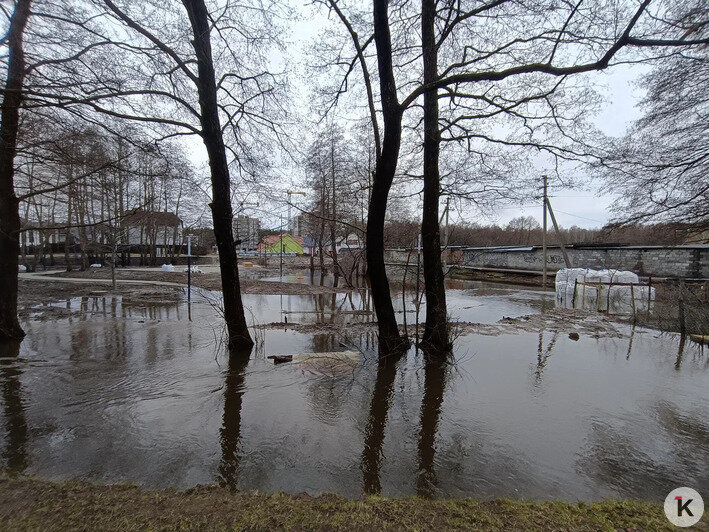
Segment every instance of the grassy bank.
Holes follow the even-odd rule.
[[[426,500],[412,497],[395,499],[372,497],[361,500],[353,500],[333,495],[320,496],[246,493],[234,493],[219,487],[200,487],[185,491],[168,490],[147,490],[125,485],[103,486],[72,481],[58,483],[26,478],[0,478],[0,528],[4,530],[52,529],[117,530],[154,529],[367,529],[401,529],[424,530],[439,529],[523,530],[672,530],[660,504],[625,500],[612,500],[590,504],[501,500],[483,502],[472,499]]]

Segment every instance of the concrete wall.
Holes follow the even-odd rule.
[[[567,250],[573,267],[579,267],[597,269],[620,269],[632,271],[640,275],[666,277],[709,278],[709,245],[697,245],[695,246],[661,247],[650,246],[646,247],[633,246],[621,247],[572,247]],[[526,270],[541,270],[543,262],[543,255],[541,247],[530,247],[505,250],[498,248],[469,248],[463,251],[463,266],[469,266],[504,268]],[[548,269],[555,271],[565,266],[563,256],[559,247],[549,247],[548,252]]]

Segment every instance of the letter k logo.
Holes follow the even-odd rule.
[[[689,527],[694,525],[700,521],[704,512],[704,502],[701,495],[694,489],[687,487],[681,487],[673,490],[666,496],[664,503],[664,512],[669,521],[674,525],[678,527]]]
[[[677,512],[678,517],[682,517],[684,511],[686,511],[688,515],[693,517],[694,514],[692,512],[689,508],[689,504],[694,500],[690,499],[683,503],[683,496],[676,496],[675,499],[677,502]]]

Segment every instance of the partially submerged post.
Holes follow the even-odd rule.
[[[188,302],[192,301],[191,300],[191,235],[187,235],[187,257],[188,289]]]

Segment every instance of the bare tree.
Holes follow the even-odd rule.
[[[373,22],[374,36],[377,52],[383,130],[381,152],[376,162],[368,212],[366,237],[367,269],[370,278],[373,303],[377,317],[379,337],[379,350],[380,356],[408,347],[408,339],[404,336],[400,335],[393,307],[384,259],[384,227],[388,197],[395,175],[401,143],[401,125],[403,109],[399,102],[393,64],[391,33],[389,23],[389,0],[373,0]]]
[[[518,118],[528,130],[531,121],[559,124],[560,116],[550,98],[570,76],[604,69],[610,66],[620,51],[629,47],[647,49],[659,46],[694,46],[705,43],[703,39],[685,39],[672,35],[673,25],[659,16],[664,6],[646,14],[652,0],[644,0],[637,8],[630,4],[556,2],[551,5],[494,0],[485,2],[421,3],[422,42],[419,54],[408,45],[395,50],[392,46],[392,32],[405,35],[418,16],[401,14],[408,8],[396,4],[398,16],[395,27],[389,20],[389,1],[373,0],[372,32],[377,49],[376,60],[379,78],[383,131],[381,152],[374,175],[368,221],[367,242],[368,264],[383,351],[397,345],[400,338],[396,329],[383,259],[383,229],[388,196],[396,171],[402,136],[402,115],[408,108],[416,108],[419,97],[424,96],[424,142],[429,145],[424,150],[424,228],[427,245],[426,291],[429,296],[427,318],[427,340],[433,340],[433,330],[445,331],[445,297],[440,257],[440,248],[432,244],[440,240],[437,217],[440,186],[437,156],[439,143],[434,130],[439,118],[433,102],[439,95],[459,107],[444,123],[445,141],[469,142],[476,140],[506,146],[546,150],[556,156],[575,157],[579,155],[553,143],[545,143],[534,135],[527,138],[501,138],[477,123],[470,125],[471,120],[488,120],[500,115]],[[338,15],[351,36],[355,52],[351,65],[359,61],[365,74],[364,46],[337,2],[333,0],[327,3]],[[550,112],[534,115],[535,105],[540,102]],[[410,67],[422,58],[423,73]],[[440,347],[447,345],[443,334],[438,337]],[[436,59],[442,55],[446,61],[439,66]],[[532,127],[532,133],[544,128]]]
[[[644,114],[633,126],[625,137],[612,143],[609,154],[596,167],[605,178],[605,190],[612,194],[623,190],[614,206],[615,222],[624,225],[632,225],[641,222],[678,222],[692,224],[697,232],[709,230],[709,123],[706,118],[709,111],[709,97],[706,88],[709,84],[709,49],[705,46],[675,53],[659,62],[639,83],[648,91],[641,103]],[[697,17],[688,2],[678,2],[675,11],[678,28],[686,38],[707,37],[709,25],[696,23]]]
[[[18,0],[10,20],[7,42],[8,50],[7,77],[3,92],[3,101],[1,110],[0,139],[0,292],[4,295],[0,299],[0,339],[21,339],[24,334],[17,317],[18,267],[20,221],[18,207],[18,202],[14,188],[14,163],[16,151],[19,122],[19,114],[23,98],[23,86],[25,75],[25,61],[23,45],[23,36],[30,14],[30,0]]]
[[[265,48],[277,42],[270,6],[256,4],[242,11],[231,4],[215,6],[211,13],[204,1],[186,1],[181,2],[85,0],[66,6],[48,3],[35,15],[41,22],[36,29],[37,50],[48,57],[38,59],[33,75],[34,84],[29,92],[31,106],[35,111],[50,107],[59,107],[88,121],[103,125],[102,115],[149,125],[158,141],[192,135],[201,136],[207,152],[211,174],[211,208],[217,246],[219,250],[226,323],[232,349],[249,348],[252,344],[243,312],[232,227],[231,184],[230,170],[242,175],[256,175],[258,162],[263,160],[256,151],[264,147],[263,129],[276,130],[275,118],[281,107],[273,96],[275,77],[260,66],[265,62]],[[59,29],[72,36],[58,53],[48,44]],[[234,142],[226,143],[223,136],[229,132]],[[214,42],[220,47],[213,53]]]
[[[203,0],[184,0],[184,4],[189,16],[194,36],[193,43],[198,67],[197,86],[201,111],[200,120],[202,127],[201,135],[208,152],[211,172],[213,201],[211,205],[217,246],[219,253],[222,287],[224,298],[224,315],[229,336],[229,346],[233,349],[250,351],[253,344],[247,325],[241,296],[235,243],[233,235],[229,169],[220,121],[217,99],[217,89],[211,48],[209,15]]]
[[[449,347],[448,322],[444,277],[441,258],[441,244],[439,222],[440,176],[439,163],[441,133],[439,125],[438,89],[434,88],[425,92],[423,96],[423,127],[424,131],[423,154],[423,210],[421,227],[426,301],[426,320],[422,342],[425,349],[447,351]],[[423,84],[432,85],[438,78],[438,51],[436,29],[436,0],[421,0],[421,44],[423,59]]]

